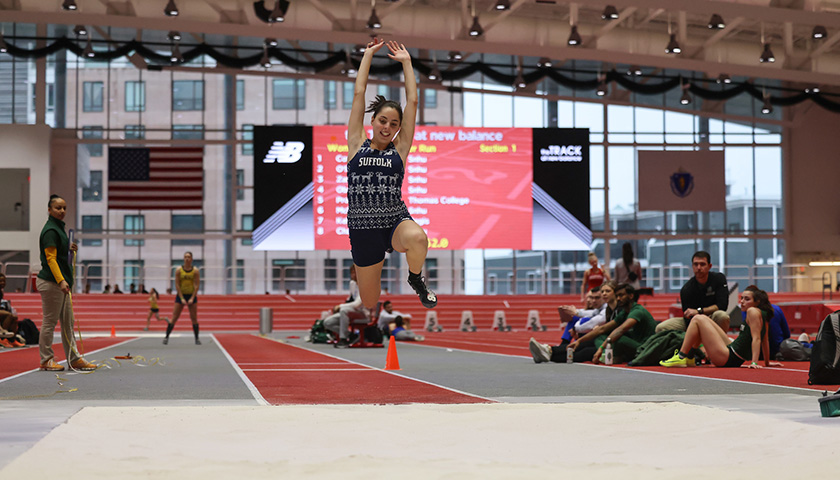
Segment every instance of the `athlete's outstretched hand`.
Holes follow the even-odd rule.
[[[367,44],[365,51],[365,55],[373,55],[385,44],[384,39],[381,39],[374,37],[372,41]]]
[[[404,45],[392,40],[387,43],[388,48],[390,51],[388,57],[401,63],[406,61],[410,61],[411,59],[410,55]]]

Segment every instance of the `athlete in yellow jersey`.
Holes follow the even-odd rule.
[[[150,311],[147,317],[146,321],[146,325],[143,331],[148,331],[150,326],[150,318],[154,315],[158,321],[162,320],[159,315],[159,304],[158,306],[159,295],[155,288],[152,288],[150,292],[148,300],[150,304]],[[164,317],[163,321],[164,320],[168,322],[169,321],[168,317]]]
[[[195,345],[201,345],[199,338],[199,325],[197,319],[197,307],[196,300],[197,294],[200,284],[200,274],[198,268],[193,266],[193,257],[191,252],[184,253],[184,264],[176,270],[174,278],[177,293],[175,299],[175,305],[172,318],[168,325],[165,338],[163,342],[164,345],[168,344],[169,337],[185,305],[188,307],[189,312],[195,337]]]

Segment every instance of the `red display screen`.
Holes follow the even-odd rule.
[[[532,137],[530,129],[417,126],[410,155],[405,160],[405,173],[402,189],[402,195],[412,217],[427,233],[430,248],[444,249],[499,248],[532,249]],[[312,137],[314,247],[318,250],[339,250],[349,248],[347,224],[347,157],[346,126],[315,126]]]

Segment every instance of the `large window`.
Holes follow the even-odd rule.
[[[103,174],[102,170],[90,170],[90,176],[89,185],[82,188],[82,201],[94,201],[98,202],[102,200]]]
[[[305,274],[305,259],[274,259],[272,262],[271,276],[272,280],[272,287],[274,291],[283,292],[287,291],[292,292],[302,291],[306,289]]]
[[[125,139],[145,139],[145,125],[125,125]]]
[[[124,233],[128,235],[142,235],[145,231],[145,219],[144,215],[125,215],[124,220]],[[127,238],[123,241],[125,246],[144,246],[144,239],[137,239]]]
[[[141,112],[145,111],[145,82],[141,81],[125,81],[125,108],[126,112]]]
[[[186,233],[195,234],[196,239],[172,239],[172,246],[198,245],[202,245],[204,241],[200,239],[204,231],[204,215],[171,215],[171,232],[174,234],[184,234]]]
[[[425,108],[437,108],[437,90],[433,89],[423,89],[424,96]]]
[[[82,215],[82,232],[87,234],[94,233],[102,233],[102,215]],[[101,238],[97,239],[86,239],[82,239],[82,246],[101,246],[103,242]]]
[[[87,82],[83,82],[83,112],[102,112],[104,103],[103,100],[104,83],[100,81],[91,81]]]
[[[87,139],[103,139],[103,126],[83,126],[82,138]],[[87,143],[86,146],[91,157],[99,157],[103,156],[103,143]]]
[[[144,260],[140,259],[138,260],[125,260],[123,266],[123,285],[122,290],[126,293],[136,292],[137,287],[143,282],[143,274]]]
[[[101,292],[104,288],[104,282],[102,264],[102,260],[83,260],[81,263],[82,268],[80,273],[85,284],[84,287],[84,291],[88,291],[88,284],[90,292]]]
[[[301,79],[274,79],[273,84],[272,99],[273,97],[272,108],[275,110],[302,109],[306,109],[305,86],[305,81]]]
[[[181,111],[204,110],[204,82],[200,80],[181,80],[172,82],[172,109],[176,111]]]
[[[237,187],[241,187],[244,186],[245,178],[245,173],[244,169],[236,169],[236,183]],[[245,193],[243,188],[237,188],[236,191],[236,200],[245,200]]]

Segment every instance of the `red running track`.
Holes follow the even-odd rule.
[[[399,404],[422,403],[459,404],[468,403],[491,403],[486,399],[473,396],[397,375],[378,369],[358,364],[254,335],[240,334],[215,334],[216,338],[267,402],[274,405],[289,404]],[[381,349],[384,367],[386,351]]]
[[[38,369],[40,365],[40,359],[39,350],[37,345],[29,345],[25,347],[10,349],[3,349],[0,355],[0,380],[5,379],[18,374]],[[83,354],[97,351],[115,344],[124,342],[131,339],[131,337],[111,338],[113,337],[92,337],[90,338],[84,338],[82,346],[77,343],[77,347]],[[66,359],[61,342],[53,344],[56,363]]]

